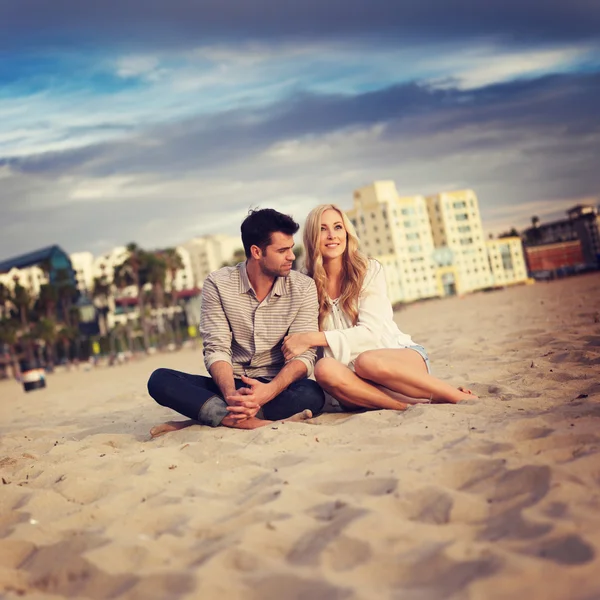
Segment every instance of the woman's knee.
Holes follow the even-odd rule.
[[[376,354],[371,351],[365,351],[356,358],[354,362],[355,373],[360,377],[364,379],[370,379],[381,374],[383,366],[381,362],[377,357]]]
[[[338,361],[330,357],[321,358],[316,364],[315,369],[315,378],[318,384],[328,390],[334,389],[343,382],[343,375],[350,370]]]

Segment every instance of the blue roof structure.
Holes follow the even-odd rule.
[[[63,252],[57,245],[53,245],[25,254],[5,260],[0,262],[0,273],[4,273],[9,271],[13,268],[21,269],[42,263],[42,262],[51,260],[53,253],[57,250]]]
[[[70,278],[72,286],[76,284],[75,276],[69,256],[57,245],[53,245],[32,252],[5,260],[0,262],[0,273],[5,273],[14,268],[21,269],[46,263],[49,268],[50,283],[57,283],[57,275],[59,271],[66,272]]]

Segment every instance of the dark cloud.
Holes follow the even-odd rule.
[[[23,158],[0,158],[0,165],[8,164],[13,174],[1,180],[0,200],[3,210],[0,256],[7,256],[57,241],[69,250],[93,249],[103,239],[115,244],[136,240],[148,247],[181,242],[192,235],[218,231],[236,233],[238,217],[226,218],[252,204],[277,206],[277,200],[297,194],[349,205],[352,190],[376,179],[396,179],[401,194],[429,193],[452,187],[473,187],[479,195],[484,222],[502,208],[507,213],[535,201],[557,202],[557,212],[564,210],[564,199],[600,196],[600,172],[597,165],[600,152],[600,73],[553,76],[488,86],[476,90],[436,89],[410,84],[354,95],[297,95],[265,109],[228,112],[151,128],[127,140]],[[104,176],[133,176],[132,188],[120,199],[69,199],[71,180],[92,178],[102,184]],[[293,145],[285,160],[265,151],[280,143]],[[144,192],[155,184],[165,195]],[[378,125],[383,125],[379,133],[362,135]],[[524,225],[517,211],[513,225]],[[294,206],[294,214],[302,218],[302,209]],[[228,181],[238,186],[227,190]]]
[[[58,175],[74,171],[96,176],[142,172],[182,173],[226,166],[233,168],[238,162],[247,160],[278,142],[320,136],[338,131],[383,123],[387,124],[386,138],[416,139],[444,132],[462,132],[466,128],[478,128],[478,137],[456,137],[455,150],[491,149],[498,145],[497,131],[503,131],[503,142],[521,139],[525,136],[553,132],[559,146],[575,138],[577,145],[600,130],[600,73],[547,76],[537,79],[492,85],[474,90],[436,89],[416,84],[407,84],[356,95],[296,95],[271,106],[255,110],[237,110],[153,128],[127,141],[101,144],[84,148],[13,159],[6,157],[0,161],[24,173]],[[429,158],[434,158],[445,150],[427,149]]]
[[[514,2],[503,0],[372,0],[304,0],[300,2],[288,0],[200,0],[193,2],[186,0],[109,0],[105,2],[91,3],[78,0],[19,0],[0,0],[0,49],[77,44],[120,44],[138,46],[196,46],[217,41],[233,43],[250,39],[322,38],[328,40],[332,38],[366,36],[394,45],[415,44],[453,40],[467,44],[478,36],[495,37],[510,43],[527,45],[560,41],[598,39],[600,28],[600,5],[594,0],[532,0],[528,2]]]

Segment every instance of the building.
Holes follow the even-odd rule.
[[[473,190],[460,190],[451,192],[443,192],[427,198],[428,214],[440,268],[440,283],[446,296],[448,290],[453,288],[460,294],[491,287],[495,284],[489,263],[477,198]]]
[[[177,271],[173,282],[171,282],[171,275],[168,273],[168,288],[178,291],[194,289],[195,287],[195,279],[194,272],[192,268],[192,260],[189,252],[184,246],[177,246],[175,249],[181,259],[183,267]]]
[[[81,252],[77,253],[71,253],[70,258],[75,275],[77,288],[83,294],[92,294],[94,283],[94,258],[91,252]]]
[[[503,286],[521,283],[527,280],[528,276],[521,238],[517,236],[513,236],[496,239],[491,239],[486,241],[488,259],[490,268],[495,286]]]
[[[522,232],[523,242],[526,248],[550,245],[562,244],[568,242],[579,241],[581,249],[581,266],[600,267],[600,218],[597,207],[590,205],[577,205],[567,211],[567,218],[541,224],[536,217],[532,218],[532,226]],[[564,251],[570,256],[564,266],[570,266],[574,256],[573,246],[564,246]],[[550,255],[555,255],[551,262],[556,263],[557,248],[549,248]],[[532,255],[540,256],[542,255],[533,251]]]
[[[76,286],[76,277],[69,257],[58,245],[52,245],[36,251],[8,259],[0,262],[0,275],[4,284],[13,289],[16,282],[29,290],[33,295],[37,296],[41,285],[48,283],[56,285],[71,285]]]
[[[554,273],[563,274],[573,273],[584,265],[584,256],[581,243],[578,239],[554,243],[549,243],[526,247],[525,249],[529,271],[534,278],[546,278],[553,275]]]
[[[364,251],[381,262],[385,269],[389,296],[392,302],[405,301],[464,293],[526,281],[527,275],[520,239],[516,238],[494,241],[488,244],[485,240],[476,194],[471,190],[444,192],[427,197],[419,195],[407,197],[399,196],[394,181],[379,181],[354,191],[354,204],[348,215],[355,226]]]
[[[436,265],[433,259],[434,244],[428,219],[425,199],[421,196],[407,197],[399,197],[394,181],[379,181],[354,191],[354,207],[347,212],[356,229],[364,251],[381,262],[385,270],[389,296],[393,302],[401,300],[407,301],[439,295],[436,273]]]
[[[231,261],[232,257],[236,250],[242,248],[242,244],[240,239],[236,237],[218,234],[220,235],[209,235],[192,239],[182,245],[189,254],[190,263],[193,276],[193,285],[189,287],[201,287],[204,280],[211,272],[222,267],[224,263]]]

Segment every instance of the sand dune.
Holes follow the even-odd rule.
[[[144,389],[148,374],[159,365],[201,373],[201,352],[189,350],[116,367],[52,375],[47,389],[25,395],[15,382],[0,382],[0,595],[5,598],[133,598],[380,599],[426,600],[438,598],[580,600],[600,599],[600,276],[590,276],[418,304],[396,313],[399,324],[430,350],[434,373],[458,385],[467,383],[482,399],[462,405],[420,405],[401,413],[385,411],[350,415],[323,415],[306,423],[280,423],[252,432],[194,426],[150,441],[147,430],[174,415],[153,403]]]

